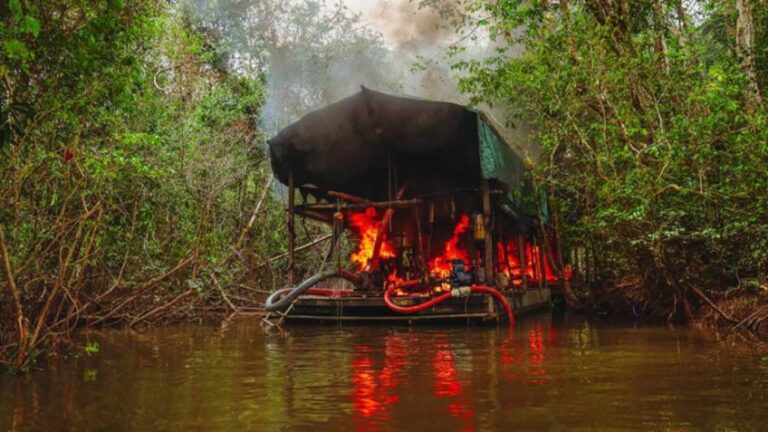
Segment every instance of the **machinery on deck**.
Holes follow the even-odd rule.
[[[423,320],[446,319],[514,320],[514,313],[549,304],[549,285],[559,283],[556,273],[569,278],[567,265],[552,271],[559,253],[556,238],[546,238],[541,229],[547,222],[546,200],[525,177],[525,166],[519,152],[487,115],[459,105],[390,95],[363,88],[359,93],[304,116],[269,140],[270,158],[275,177],[288,187],[289,279],[291,286],[273,293],[267,300],[265,309],[284,318],[332,320]],[[336,256],[334,269],[317,274],[298,284],[296,279],[295,240],[295,218],[299,216],[326,223],[332,228],[330,256],[346,232],[356,241],[356,248],[350,256]]]

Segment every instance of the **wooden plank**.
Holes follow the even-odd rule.
[[[424,202],[420,199],[410,199],[406,200],[399,200],[375,202],[357,203],[346,203],[334,204],[328,203],[306,204],[299,205],[296,208],[300,210],[346,210],[365,209],[369,207],[379,208],[398,207],[407,207],[419,205]]]
[[[294,320],[334,321],[355,321],[359,322],[370,321],[431,321],[455,319],[496,319],[496,314],[478,313],[472,314],[452,314],[430,315],[408,315],[386,316],[343,316],[330,315],[326,316],[312,315],[288,315],[285,319]]]

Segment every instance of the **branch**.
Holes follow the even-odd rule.
[[[274,178],[271,173],[265,185],[261,195],[252,213],[247,225],[243,229],[234,249],[239,250],[242,248],[245,238],[247,234],[250,230],[255,222],[258,213],[269,191]]]
[[[194,259],[194,257],[189,257],[177,264],[177,266],[164,274],[151,279],[139,285],[133,289],[133,293],[126,298],[126,299],[116,306],[104,316],[103,316],[88,325],[95,325],[100,323],[115,315],[119,310],[127,304],[133,301],[144,291],[152,287],[165,281],[178,273],[187,267]]]
[[[130,322],[129,327],[130,327],[141,321],[146,320],[147,318],[167,309],[182,299],[194,293],[196,291],[193,289],[189,289],[176,297],[167,303],[156,308],[136,318]]]
[[[299,252],[305,250],[325,241],[329,239],[334,235],[331,234],[327,234],[314,240],[309,243],[303,245],[294,249],[295,252]],[[286,251],[278,255],[274,256],[270,258],[266,261],[258,266],[259,267],[266,265],[269,263],[276,261],[287,256],[290,253]]]
[[[721,309],[698,288],[690,284],[689,287],[693,292],[710,306],[714,310],[725,319],[733,324],[737,324],[737,321],[729,315],[727,314]]]
[[[3,270],[6,276],[7,283],[13,297],[16,309],[17,321],[19,336],[17,354],[17,366],[21,366],[26,355],[27,329],[26,321],[23,312],[19,290],[16,284],[13,271],[11,266],[9,254],[4,233],[4,226],[0,224],[0,258],[2,258],[2,264]]]

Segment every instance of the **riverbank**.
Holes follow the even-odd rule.
[[[199,324],[216,325],[245,317],[259,321],[264,314],[263,302],[267,292],[243,285],[237,289],[231,288],[212,291],[203,296],[195,292],[167,293],[163,291],[146,293],[133,304],[119,313],[113,313],[107,320],[105,315],[71,328],[67,333],[50,335],[49,342],[36,348],[28,363],[19,368],[15,365],[16,357],[12,342],[17,335],[10,325],[4,327],[0,339],[5,341],[0,372],[18,372],[46,367],[60,358],[85,355],[88,346],[80,342],[81,336],[110,329],[139,329],[143,332],[155,332],[162,328],[195,323]],[[693,312],[693,317],[690,321],[667,320],[642,313],[643,309],[630,303],[627,299],[608,301],[603,297],[596,297],[603,301],[586,303],[588,308],[578,313],[583,319],[590,317],[610,317],[613,323],[625,323],[668,324],[672,322],[691,328],[703,328],[725,337],[735,334],[742,340],[751,343],[768,340],[768,293],[757,292],[751,289],[731,290],[721,295],[709,293],[711,304],[702,300]],[[402,326],[382,325],[381,329],[398,328]]]
[[[624,317],[631,320],[647,320],[651,322],[661,322],[676,323],[721,330],[728,332],[742,331],[762,339],[768,338],[768,285],[754,284],[726,290],[709,290],[691,289],[686,292],[666,295],[644,289],[634,278],[618,284],[613,284],[601,289],[596,289],[587,295],[587,302],[591,313]]]

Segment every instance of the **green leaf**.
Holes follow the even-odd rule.
[[[9,8],[15,20],[18,21],[22,19],[23,15],[23,11],[19,0],[10,0],[9,4]]]
[[[22,25],[23,30],[31,34],[36,38],[37,38],[40,32],[41,28],[40,23],[35,17],[28,15],[24,17],[23,23],[23,27]]]
[[[19,40],[13,39],[5,41],[3,45],[7,55],[13,59],[22,59],[28,57],[29,52],[25,44]]]
[[[85,345],[84,350],[89,356],[92,355],[96,354],[100,352],[100,346],[98,342],[89,342]]]

